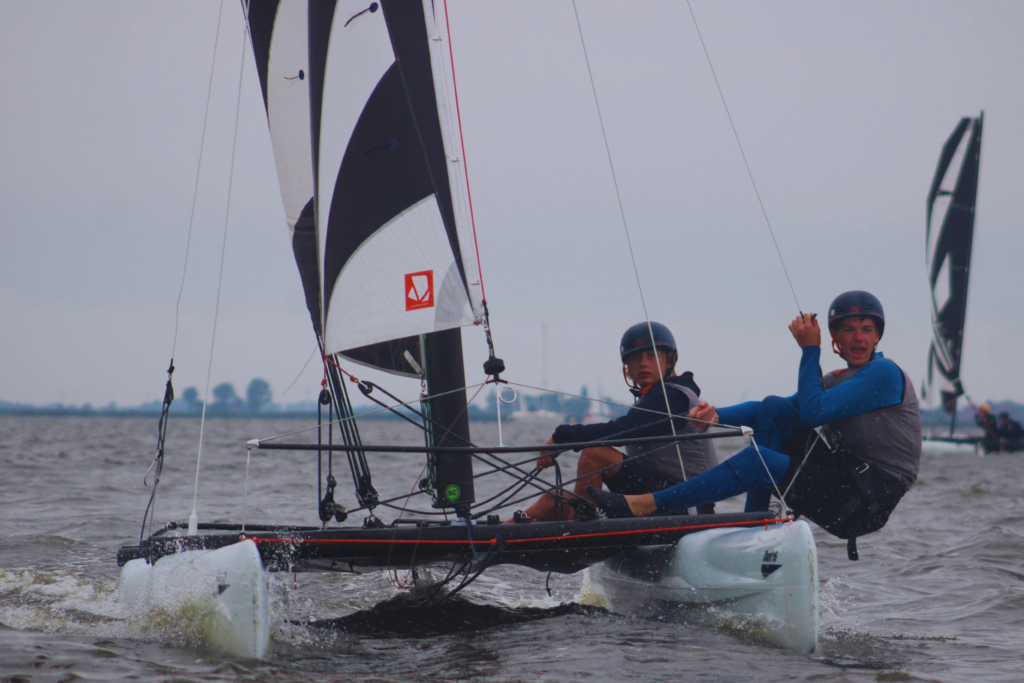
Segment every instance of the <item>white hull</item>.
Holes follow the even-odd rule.
[[[545,410],[533,411],[520,411],[512,412],[509,419],[518,422],[538,422],[561,421],[565,418],[563,414]]]
[[[766,628],[766,637],[777,645],[809,653],[816,648],[819,616],[816,547],[807,522],[799,521],[748,529],[711,529],[686,536],[673,546],[634,550],[589,569],[590,586],[611,611],[622,613],[641,612],[667,603],[675,608],[709,606],[733,613],[755,615]]]
[[[254,541],[248,540],[215,550],[187,551],[161,558],[153,566],[140,559],[128,561],[122,569],[120,584],[120,603],[125,614],[136,628],[171,628],[185,633],[187,638],[238,657],[260,659],[268,655],[270,640],[270,615],[266,575]]]
[[[979,444],[936,441],[931,441],[926,439],[922,443],[922,454],[928,456],[952,455],[984,457],[984,453]]]

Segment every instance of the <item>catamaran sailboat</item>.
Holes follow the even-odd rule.
[[[168,601],[188,599],[207,606],[212,644],[240,656],[262,658],[269,652],[272,616],[267,597],[267,572],[363,572],[445,566],[456,591],[484,570],[504,563],[569,574],[593,567],[592,585],[612,609],[627,609],[648,597],[672,603],[712,604],[765,618],[772,641],[810,653],[817,643],[818,595],[815,548],[808,524],[769,512],[603,519],[560,487],[539,480],[532,461],[544,446],[478,447],[470,439],[460,327],[476,324],[485,333],[490,353],[483,366],[490,382],[500,388],[505,365],[494,354],[472,212],[446,6],[442,0],[347,1],[251,0],[245,7],[295,259],[328,381],[320,397],[342,443],[299,444],[253,438],[249,449],[284,449],[344,453],[352,471],[355,506],[347,508],[335,500],[337,481],[329,471],[314,525],[200,523],[195,515],[187,522],[171,523],[146,536],[119,551],[122,601],[129,613],[164,608]],[[342,369],[353,362],[423,382],[424,396],[412,419],[425,431],[425,446],[405,447],[363,444],[354,418]],[[396,500],[382,499],[373,485],[370,462],[379,451],[427,458],[427,473],[414,496],[430,500],[433,511],[383,522],[375,513],[393,508]],[[509,524],[498,513],[550,489],[578,514],[573,521],[534,522],[517,513]],[[738,435],[736,430],[671,437],[621,438],[600,442],[612,446]],[[478,501],[474,482],[482,476],[509,476],[512,483],[500,495]],[[386,390],[370,382],[357,382],[360,392],[391,410],[398,406],[377,398]],[[362,524],[342,525],[361,512]]]
[[[944,436],[930,435],[924,441],[934,449],[935,445],[950,444],[976,445],[993,441],[980,438],[954,435],[958,399],[965,394],[960,375],[975,217],[984,112],[976,118],[963,117],[943,146],[927,199],[926,248],[926,262],[932,301],[931,313],[933,337],[929,348],[928,373],[922,387],[922,398],[932,406],[938,398],[939,404],[950,417],[949,434]]]

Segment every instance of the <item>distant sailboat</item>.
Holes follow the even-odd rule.
[[[932,406],[937,398],[941,406],[950,416],[949,439],[953,438],[958,398],[965,395],[961,379],[961,366],[980,162],[983,121],[983,112],[976,118],[962,118],[944,145],[927,199],[926,262],[932,301],[931,314],[933,336],[929,350],[928,371],[922,390],[922,398]]]

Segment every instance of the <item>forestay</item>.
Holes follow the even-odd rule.
[[[430,0],[306,2],[299,0],[263,0],[250,3],[248,12],[284,203],[310,312],[326,353],[341,353],[352,360],[402,374],[414,374],[403,353],[419,358],[419,335],[479,322],[482,294],[454,103],[454,88],[443,5],[436,10]]]
[[[940,393],[941,405],[950,413],[955,412],[956,399],[964,393],[960,378],[960,370],[979,169],[983,113],[977,118],[962,118],[943,147],[927,201],[926,260],[932,297],[933,338],[929,354],[929,371],[922,395],[931,398],[936,390]]]

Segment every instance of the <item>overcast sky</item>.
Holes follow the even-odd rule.
[[[1023,399],[1024,249],[1019,188],[1024,180],[1024,2],[712,2],[693,0],[693,7],[803,310],[823,313],[837,292],[866,288],[882,299],[888,318],[882,349],[918,381],[924,376],[930,330],[924,255],[925,199],[941,146],[961,117],[986,113],[963,377],[974,399]],[[0,400],[129,405],[160,398],[175,331],[175,307],[183,272],[218,14],[217,2],[7,2],[0,11]],[[498,354],[506,360],[509,380],[535,385],[542,383],[542,324],[547,323],[548,385],[572,393],[583,384],[626,402],[616,349],[623,330],[644,317],[570,1],[449,1],[451,35],[483,270]],[[799,353],[785,326],[797,312],[685,2],[578,2],[580,17],[650,316],[670,326],[681,344],[681,368],[693,370],[706,398],[720,405],[795,390]],[[252,377],[265,377],[283,403],[316,397],[321,372],[314,361],[290,391],[315,346],[289,244],[254,63],[246,52],[212,383],[231,381],[241,393]],[[244,26],[237,1],[224,6],[175,353],[176,387],[205,389],[224,227]],[[479,382],[485,351],[481,330],[464,331],[468,379]],[[417,383],[353,369],[405,396],[415,396]],[[824,353],[825,370],[840,366],[837,357]]]

